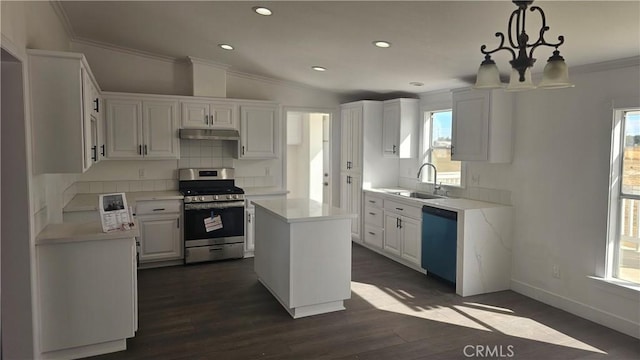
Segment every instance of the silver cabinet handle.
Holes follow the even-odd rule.
[[[247,214],[247,222],[250,223],[251,221],[251,214]]]

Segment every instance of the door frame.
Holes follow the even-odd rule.
[[[329,174],[328,205],[333,206],[334,202],[334,184],[340,184],[339,173],[339,169],[335,169],[335,164],[339,164],[339,159],[336,163],[333,158],[334,154],[339,154],[339,149],[336,149],[335,135],[334,132],[336,118],[339,119],[338,112],[338,108],[307,107],[291,106],[283,106],[281,126],[280,132],[281,136],[282,154],[282,181],[284,189],[287,190],[287,120],[289,112],[316,113],[329,114],[329,159],[329,164],[330,172]],[[336,173],[338,178],[336,180]]]

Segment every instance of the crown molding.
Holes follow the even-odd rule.
[[[205,59],[189,56],[187,56],[188,61],[192,64],[204,65],[208,66],[222,70],[228,70],[231,66],[227,64],[216,62],[211,60]]]
[[[227,70],[227,75],[232,75],[241,78],[265,83],[273,85],[285,86],[292,87],[300,88],[309,89],[322,92],[332,92],[327,90],[298,82],[287,80],[278,79],[265,76],[252,74],[238,71],[229,69],[231,70]]]
[[[70,42],[80,44],[97,47],[104,49],[127,54],[129,55],[138,56],[153,60],[166,62],[174,64],[178,63],[182,63],[186,62],[182,59],[173,57],[145,51],[112,44],[88,39],[79,37],[75,37]]]
[[[640,56],[631,57],[607,61],[589,64],[574,66],[569,66],[570,74],[579,74],[596,72],[617,69],[636,66],[640,66]]]
[[[60,0],[50,0],[49,2],[62,24],[64,28],[67,35],[71,41],[76,38],[76,36],[70,21],[64,8]]]

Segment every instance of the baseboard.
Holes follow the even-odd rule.
[[[610,328],[630,336],[640,339],[640,324],[630,321],[626,319],[583,303],[568,298],[537,287],[532,286],[523,282],[511,279],[511,289],[516,292],[562,310]]]

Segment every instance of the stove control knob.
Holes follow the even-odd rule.
[[[204,201],[205,199],[205,197],[204,196],[200,196],[200,201]]]
[[[240,197],[238,195],[234,195],[234,199],[238,199]]]
[[[219,196],[218,195],[214,195],[213,198],[214,200],[218,200],[219,198]]]
[[[191,197],[188,197],[188,196],[184,198],[185,202],[190,202],[191,201]]]
[[[227,195],[226,198],[228,199],[232,199],[232,195]]]

